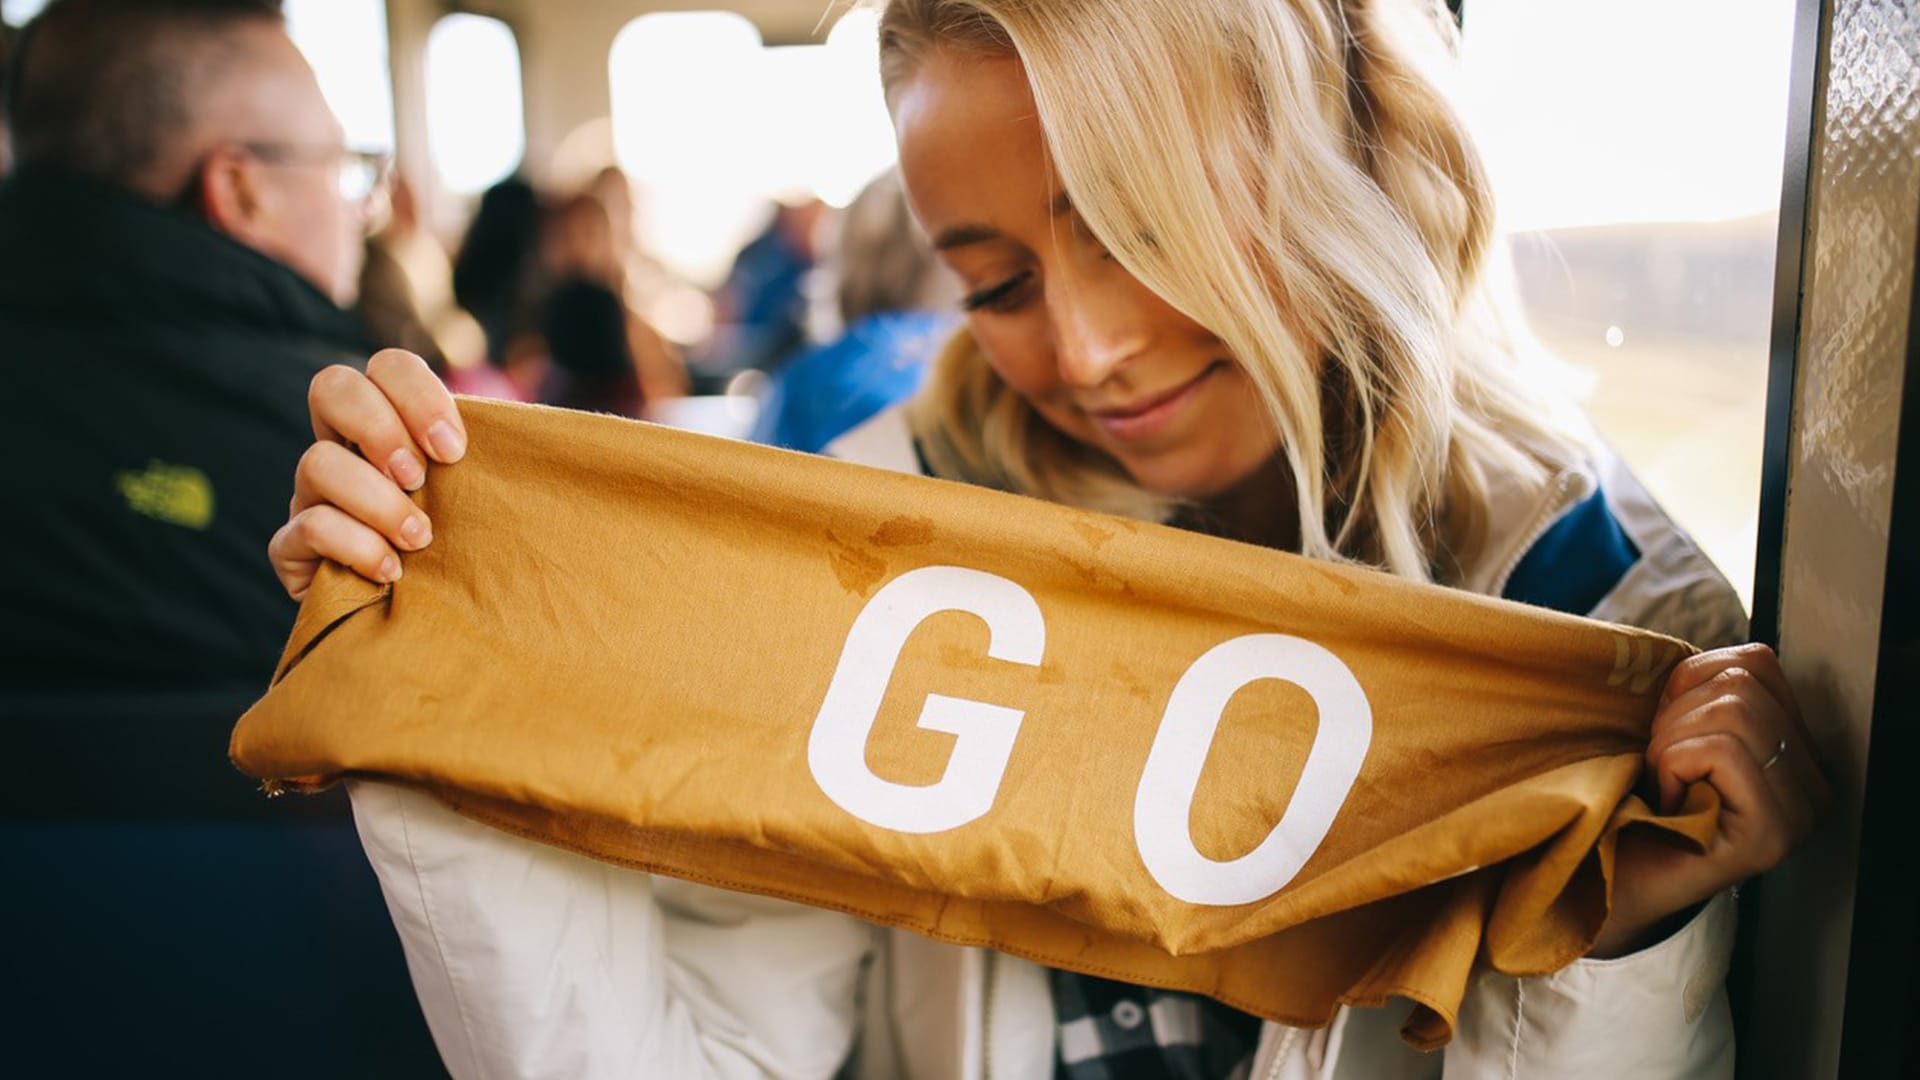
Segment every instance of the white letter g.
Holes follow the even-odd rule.
[[[876,776],[866,764],[866,746],[901,650],[912,631],[933,613],[954,610],[972,613],[987,622],[990,658],[1037,667],[1044,653],[1045,626],[1038,604],[1026,589],[1000,576],[961,567],[931,566],[906,572],[880,588],[856,617],[810,735],[808,757],[810,771],[824,793],[839,806],[870,824],[906,833],[934,833],[955,828],[984,816],[991,808],[1008,764],[1023,715],[1021,710],[929,693],[917,724],[920,728],[954,734],[957,738],[942,778],[930,786],[899,784]]]

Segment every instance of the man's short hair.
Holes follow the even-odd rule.
[[[204,89],[216,85],[220,72],[245,54],[234,31],[248,26],[283,23],[280,0],[53,0],[18,36],[6,82],[5,111],[17,167],[51,166],[113,184],[134,187],[167,159],[169,149],[191,132]]]

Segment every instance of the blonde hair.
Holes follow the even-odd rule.
[[[1494,244],[1492,199],[1482,165],[1456,115],[1420,68],[1420,48],[1451,48],[1455,27],[1437,0],[888,0],[881,22],[882,74],[890,95],[933,47],[1020,57],[1054,165],[1085,226],[1146,287],[1220,338],[1252,379],[1273,422],[1294,488],[1303,555],[1374,565],[1411,579],[1453,578],[1481,541],[1492,482],[1536,486],[1584,449],[1519,372],[1520,336],[1489,270]],[[928,461],[939,474],[1131,516],[1165,518],[1178,507],[1136,486],[1114,460],[1057,432],[996,375],[964,330],[945,349],[909,415]]]

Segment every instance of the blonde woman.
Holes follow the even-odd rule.
[[[1443,12],[1409,0],[892,0],[883,16],[883,65],[909,203],[965,295],[966,324],[909,410],[886,413],[839,443],[842,454],[1209,531],[1322,558],[1648,626],[1713,646],[1739,641],[1745,622],[1728,586],[1610,455],[1529,381],[1490,280],[1492,212],[1478,158],[1420,64],[1450,40]],[[1790,691],[1766,648],[1734,645],[1684,662],[1669,679],[1646,758],[1664,800],[1705,781],[1725,803],[1720,835],[1703,855],[1642,839],[1622,847],[1613,911],[1593,955],[1546,979],[1477,975],[1445,1053],[1422,1057],[1395,1039],[1398,1011],[1346,1009],[1324,1030],[1285,1029],[1197,997],[1109,983],[861,926],[838,915],[647,878],[491,832],[399,789],[363,783],[353,795],[370,856],[383,877],[430,1023],[456,1076],[603,1076],[871,1076],[1118,1077],[1729,1076],[1732,1032],[1720,986],[1732,941],[1729,886],[1777,863],[1808,829],[1824,790]],[[300,596],[323,557],[385,579],[430,533],[402,492],[423,482],[422,455],[453,463],[465,449],[456,405],[412,356],[381,353],[364,376],[339,368],[314,383],[316,445],[299,472],[293,516],[271,547],[288,591]]]

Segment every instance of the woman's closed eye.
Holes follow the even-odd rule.
[[[1033,270],[1023,270],[997,284],[967,294],[960,303],[964,311],[971,312],[984,310],[999,312],[1010,311],[1018,307],[1025,298],[1024,289],[1034,278]]]

